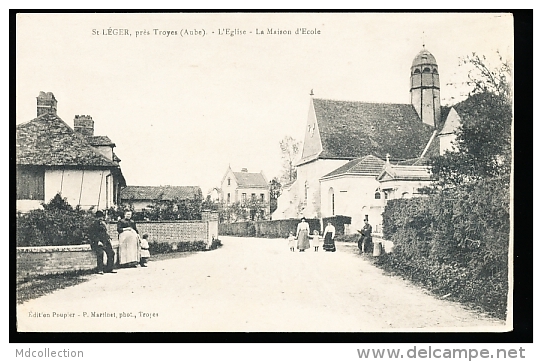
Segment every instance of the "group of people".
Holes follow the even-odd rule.
[[[323,250],[327,252],[335,252],[336,250],[334,239],[335,237],[335,228],[329,221],[321,237],[318,230],[314,230],[312,236],[310,233],[310,228],[305,218],[303,217],[297,227],[296,233],[295,237],[291,231],[288,238],[289,248],[293,253],[297,247],[301,253],[307,249],[314,248],[315,253],[319,251],[319,247],[323,245]]]
[[[145,267],[150,256],[148,240],[148,234],[144,234],[141,238],[135,222],[132,218],[132,211],[126,211],[123,218],[117,221],[117,228],[119,244],[118,253],[118,264],[122,267],[137,267],[137,265]],[[110,273],[116,273],[114,270],[114,259],[115,253],[112,247],[111,241],[105,221],[105,214],[101,211],[95,212],[95,219],[89,231],[91,248],[95,252],[97,260],[97,271],[99,274]],[[104,254],[106,255],[107,261],[104,266]]]
[[[310,233],[310,228],[305,218],[303,217],[297,227],[295,237],[293,232],[289,232],[288,243],[291,252],[295,252],[296,248],[301,252],[302,252],[313,247],[315,252],[318,252],[323,240],[323,249],[327,252],[335,252],[336,250],[334,239],[335,237],[335,227],[329,221],[323,233],[323,237],[319,235],[318,230],[314,230],[312,236]],[[358,241],[358,247],[361,253],[365,253],[372,239],[372,226],[368,223],[368,219],[365,219],[363,228],[357,232],[362,235]]]

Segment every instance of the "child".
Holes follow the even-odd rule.
[[[147,267],[146,262],[147,264],[147,261],[150,256],[148,240],[148,234],[144,234],[140,242],[141,253],[140,260],[140,266],[143,267]]]
[[[288,239],[288,243],[289,247],[292,252],[295,252],[296,243],[295,238],[292,231],[291,233],[290,231]]]
[[[320,238],[319,233],[316,229],[315,231],[314,229],[313,236],[311,236],[312,246],[314,246],[314,251],[318,253],[318,249],[321,243],[321,236]]]

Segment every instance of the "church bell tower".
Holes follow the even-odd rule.
[[[410,84],[411,102],[423,123],[425,123],[433,127],[437,127],[440,120],[440,85],[438,67],[435,57],[430,52],[426,50],[425,47],[417,54],[412,63],[411,70]]]

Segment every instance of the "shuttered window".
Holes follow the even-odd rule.
[[[16,182],[17,186],[17,200],[44,200],[44,177],[45,171],[41,168],[17,168],[17,178]]]

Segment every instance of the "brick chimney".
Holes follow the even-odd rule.
[[[77,132],[86,137],[90,137],[94,135],[94,122],[91,116],[89,115],[75,115],[74,122],[74,131]]]
[[[56,115],[57,109],[57,101],[54,96],[52,92],[45,92],[41,91],[37,99],[37,115],[38,117],[44,114],[51,114]]]
[[[242,167],[241,172],[248,172],[248,169],[247,168],[243,168]]]

